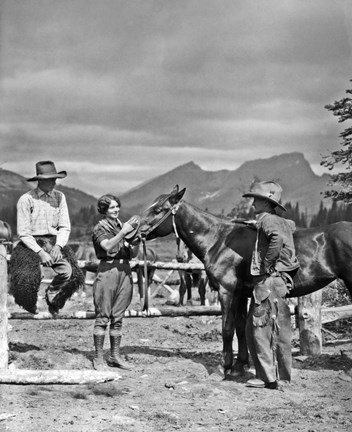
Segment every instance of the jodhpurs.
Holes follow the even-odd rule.
[[[96,318],[95,321],[93,334],[98,335],[105,334],[106,328],[110,320],[110,335],[118,335],[121,331],[123,315],[131,302],[133,293],[133,287],[130,264],[128,260],[121,260],[115,259],[110,261],[101,261],[98,267],[97,275],[93,287],[93,294]]]

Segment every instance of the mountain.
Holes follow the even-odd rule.
[[[327,189],[328,175],[319,176],[314,173],[303,154],[294,152],[283,154],[265,159],[258,159],[246,162],[235,170],[205,171],[193,162],[182,165],[164,174],[145,182],[121,195],[122,205],[121,219],[124,220],[133,214],[140,214],[158,195],[170,192],[177,183],[181,189],[186,187],[185,200],[200,208],[216,214],[228,214],[241,199],[243,193],[249,190],[253,179],[278,181],[283,187],[283,202],[299,203],[300,211],[306,211],[308,217],[318,212],[322,197],[322,192]],[[0,168],[0,208],[15,206],[19,197],[35,185],[27,182],[25,178],[18,174]],[[75,213],[83,207],[96,206],[96,198],[86,193],[76,189],[63,186],[59,184],[57,188],[65,193],[71,215]],[[329,207],[329,201],[325,200],[324,205]]]
[[[5,170],[0,168],[0,209],[6,207],[11,207],[15,206],[20,196],[29,190],[34,186],[36,186],[36,182],[32,183],[27,182],[24,177],[11,171]],[[62,191],[65,194],[70,212],[72,215],[78,211],[83,207],[88,207],[92,205],[96,206],[96,198],[86,193],[76,189],[58,185],[57,189]]]
[[[318,176],[313,171],[302,153],[295,152],[283,154],[266,159],[258,159],[246,162],[235,170],[205,171],[193,162],[182,165],[160,176],[154,178],[121,195],[123,206],[131,213],[139,213],[147,206],[151,204],[158,195],[169,192],[177,183],[180,188],[186,187],[185,200],[201,208],[217,214],[223,213],[228,214],[235,205],[241,200],[242,194],[249,190],[253,179],[264,180],[276,180],[283,188],[283,202],[298,203],[301,211],[305,211],[308,217],[318,212],[323,197],[322,193],[327,189],[328,175]],[[330,205],[329,201],[324,202],[325,207]]]

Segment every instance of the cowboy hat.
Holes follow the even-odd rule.
[[[140,216],[136,215],[135,215],[125,222],[133,227],[133,230],[126,234],[124,238],[127,242],[131,243],[135,238],[139,229],[141,221]]]
[[[286,212],[286,208],[282,205],[280,203],[282,190],[281,186],[277,183],[273,181],[262,181],[262,182],[255,183],[251,191],[243,195],[243,197],[248,197],[261,198],[266,200],[279,207]]]
[[[57,172],[54,163],[51,161],[40,161],[36,163],[36,176],[31,178],[27,179],[28,182],[32,181],[49,179],[58,178],[64,178],[67,176],[67,172],[63,171]]]

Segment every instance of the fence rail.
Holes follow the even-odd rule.
[[[28,319],[41,320],[52,319],[51,313],[46,312],[42,312],[36,315],[25,312],[15,313],[8,313],[7,308],[7,259],[9,258],[6,254],[4,246],[0,244],[0,350],[0,369],[7,369],[8,365],[8,354],[7,325],[8,319]],[[216,316],[222,315],[220,307],[210,306],[163,307],[158,308],[149,307],[145,310],[127,310],[125,314],[125,318],[142,318],[169,317],[211,315]],[[156,282],[167,287],[165,283],[167,279],[174,270],[204,270],[204,265],[196,263],[160,262],[146,262],[147,269],[155,269],[170,270],[165,279],[156,278]],[[322,324],[352,317],[352,305],[337,307],[321,308],[319,304],[319,322]],[[95,313],[91,311],[78,311],[71,314],[60,314],[58,319],[95,319]],[[307,323],[314,321],[315,317],[308,308],[304,308],[300,311],[296,307],[295,312],[298,310],[300,315],[296,322],[303,318]],[[79,261],[78,263],[81,268],[95,272],[97,269],[99,261]],[[143,261],[131,260],[131,267],[135,269],[136,267],[144,268],[145,262]],[[147,289],[143,294],[147,297],[149,289]],[[42,282],[50,283],[50,280],[43,280]]]

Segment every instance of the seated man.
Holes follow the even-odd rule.
[[[77,265],[73,255],[67,245],[71,228],[68,210],[65,195],[61,192],[54,189],[57,178],[63,178],[67,175],[66,171],[57,172],[54,163],[50,161],[41,161],[36,164],[36,176],[26,181],[38,181],[37,187],[29,191],[20,197],[17,204],[17,231],[20,241],[12,253],[10,264],[11,278],[11,286],[10,291],[14,296],[16,303],[22,306],[31,313],[37,313],[36,303],[41,277],[39,263],[54,270],[55,276],[46,291],[46,299],[50,312],[55,315],[64,305],[66,301],[72,294],[84,281],[84,277]]]

